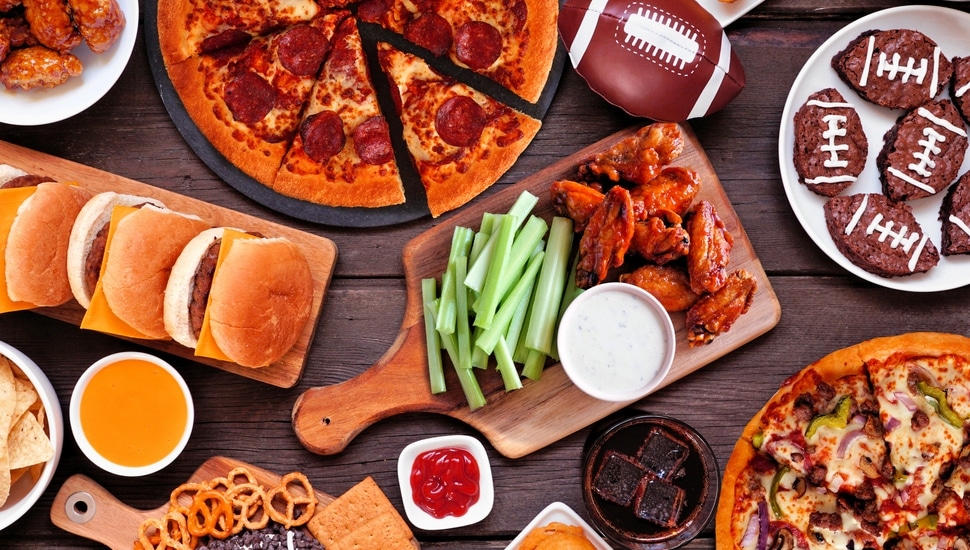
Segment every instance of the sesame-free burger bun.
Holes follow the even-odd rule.
[[[120,219],[114,229],[100,282],[105,300],[113,313],[122,321],[147,337],[157,339],[169,339],[163,320],[163,306],[164,294],[171,270],[181,252],[188,242],[202,231],[208,228],[208,224],[199,218],[152,205],[145,205]]]
[[[114,206],[135,206],[143,204],[152,204],[159,207],[164,206],[160,201],[146,197],[110,192],[103,192],[96,195],[87,202],[78,214],[72,228],[67,254],[67,270],[70,287],[75,298],[84,308],[88,308],[99,276],[104,250],[104,244],[107,238],[107,229]]]
[[[218,227],[202,231],[184,247],[173,267],[165,290],[163,318],[166,331],[176,341],[187,347],[194,349],[197,345],[205,309],[221,241],[226,228]]]
[[[14,301],[26,302],[42,307],[57,306],[65,303],[73,297],[67,274],[67,253],[73,224],[83,206],[93,196],[89,190],[73,185],[51,182],[37,184],[36,189],[19,207],[6,236],[5,261],[5,279],[9,298]]]
[[[284,238],[235,239],[215,274],[208,297],[209,329],[213,340],[223,354],[239,365],[250,367],[263,367],[278,361],[294,346],[310,317],[314,289],[311,270],[305,257],[295,244]]]

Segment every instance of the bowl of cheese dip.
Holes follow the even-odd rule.
[[[669,315],[657,299],[643,289],[626,283],[611,282],[601,284],[586,290],[571,303],[562,316],[557,341],[560,363],[572,382],[584,392],[597,399],[616,402],[632,402],[645,396],[657,388],[667,375],[674,359],[676,344],[675,330]]]
[[[121,352],[102,358],[87,369],[78,380],[70,402],[70,422],[77,444],[88,459],[104,470],[120,476],[133,477],[146,475],[159,471],[177,458],[189,440],[194,422],[194,406],[190,392],[184,380],[172,366],[158,357],[138,352]]]

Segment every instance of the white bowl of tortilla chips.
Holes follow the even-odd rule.
[[[45,374],[34,362],[22,353],[4,342],[0,341],[0,436],[0,469],[0,529],[5,528],[25,514],[36,502],[47,488],[57,467],[63,444],[63,415],[57,395]]]

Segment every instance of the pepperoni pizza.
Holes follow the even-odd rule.
[[[418,46],[387,64],[390,53],[371,60],[358,28],[358,17],[382,24],[373,28],[392,36],[397,30],[388,17],[401,19],[400,33],[419,46],[435,43],[417,22],[422,13],[370,0],[358,6],[350,0],[158,0],[159,45],[170,80],[191,119],[216,150],[248,176],[281,194],[319,204],[344,207],[384,207],[406,201],[399,160],[411,157],[415,176],[425,188],[429,210],[436,217],[467,202],[499,179],[532,140],[541,123],[468,85],[475,75],[461,77],[469,68],[534,103],[545,86],[556,50],[556,0],[521,0],[512,4],[500,1],[425,4],[449,24],[447,48],[453,70],[431,69],[422,58],[436,55]],[[379,66],[387,75],[390,87],[374,86],[369,72]],[[404,65],[419,69],[420,77],[399,72]],[[389,125],[388,115],[396,106],[398,119]]]
[[[908,549],[967,548],[970,543],[970,441],[967,436],[970,419],[970,339],[962,336],[933,333],[914,333],[871,340],[833,353],[793,375],[746,426],[725,469],[716,521],[717,549],[724,550],[765,548],[808,549]]]

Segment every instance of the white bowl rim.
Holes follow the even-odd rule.
[[[74,439],[86,457],[102,469],[113,474],[126,477],[137,477],[152,474],[171,464],[183,451],[191,435],[194,424],[194,405],[190,390],[182,377],[174,367],[166,361],[156,356],[141,352],[126,351],[112,354],[101,358],[86,369],[78,379],[71,397],[69,415]],[[84,434],[80,420],[80,401],[85,387],[92,377],[106,366],[120,361],[129,359],[142,360],[155,364],[165,370],[177,383],[182,391],[186,401],[187,409],[186,427],[178,443],[165,457],[154,463],[143,466],[134,467],[115,464],[101,455],[90,443]]]
[[[12,524],[30,510],[46,490],[53,478],[61,456],[64,430],[62,409],[57,395],[47,376],[37,364],[23,353],[4,341],[0,341],[0,354],[11,360],[28,378],[37,392],[45,408],[50,440],[54,447],[54,457],[45,464],[40,476],[27,493],[16,501],[8,500],[0,510],[0,531]],[[11,488],[12,493],[20,482]]]
[[[667,376],[675,357],[676,347],[676,332],[669,314],[656,297],[645,290],[632,284],[620,282],[606,282],[587,289],[577,296],[567,308],[560,321],[560,326],[568,325],[580,305],[603,294],[613,292],[621,292],[633,295],[647,304],[660,320],[666,334],[665,358],[656,375],[646,385],[621,393],[608,393],[589,386],[582,377],[577,374],[568,357],[568,346],[563,345],[563,331],[557,333],[557,341],[560,364],[572,382],[585,393],[597,399],[614,402],[634,402],[648,395],[657,389]]]
[[[455,528],[474,524],[484,519],[491,511],[494,501],[494,485],[489,460],[483,444],[476,438],[465,435],[446,435],[422,439],[411,443],[402,450],[398,460],[398,478],[406,515],[415,527],[425,530],[439,530]],[[414,502],[410,481],[411,468],[416,457],[426,451],[449,447],[459,448],[469,451],[478,463],[480,474],[480,496],[478,501],[470,507],[464,515],[436,518],[424,511]]]
[[[583,528],[586,537],[597,550],[612,550],[610,544],[591,526],[577,513],[565,503],[557,501],[549,504],[528,523],[510,544],[506,546],[504,550],[515,550],[532,530],[549,524],[554,521]]]

